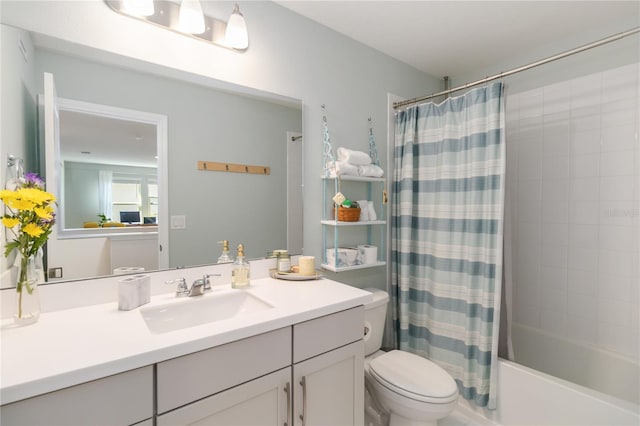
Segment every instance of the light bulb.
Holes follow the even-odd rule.
[[[139,16],[150,16],[154,14],[154,7],[153,0],[122,0],[122,11],[130,15]]]
[[[178,30],[186,33],[197,34],[202,34],[205,30],[205,23],[201,5],[199,0],[182,0],[179,12],[178,25]]]
[[[235,4],[234,9],[227,23],[225,38],[227,44],[232,47],[238,49],[246,49],[248,46],[248,34],[245,20],[242,14],[239,10],[238,4]]]

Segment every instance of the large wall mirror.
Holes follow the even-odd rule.
[[[30,61],[39,92],[43,91],[43,73],[50,73],[54,76],[57,95],[63,100],[60,110],[61,164],[65,187],[61,187],[64,219],[57,243],[49,244],[48,269],[62,267],[62,280],[109,275],[119,266],[139,266],[135,261],[121,265],[115,261],[118,256],[131,259],[127,253],[152,250],[152,257],[159,258],[160,245],[156,239],[152,248],[142,248],[141,242],[149,237],[118,230],[85,230],[84,223],[98,220],[100,197],[98,192],[100,170],[125,182],[127,175],[138,182],[146,179],[146,190],[138,186],[139,196],[130,209],[140,211],[141,219],[155,222],[142,232],[151,235],[165,227],[168,237],[167,245],[161,249],[168,255],[168,268],[216,263],[221,247],[218,241],[229,240],[234,255],[237,244],[244,243],[248,258],[263,258],[269,250],[287,248],[293,253],[302,253],[302,104],[299,100],[236,86],[110,54],[24,32],[34,47],[34,54]],[[167,188],[162,188],[160,181],[153,182],[153,165],[134,161],[133,146],[122,148],[126,138],[133,138],[133,142],[153,138],[140,123],[119,121],[126,129],[109,129],[109,121],[95,114],[83,117],[72,114],[64,103],[77,102],[167,117],[166,158],[158,151],[158,161],[166,163]],[[271,171],[268,175],[197,170],[199,161],[266,166]],[[167,195],[167,212],[165,217],[153,207],[165,190]],[[100,150],[109,160],[92,162],[88,157],[96,156]],[[120,221],[118,209],[112,206],[111,214],[113,221]],[[96,144],[94,148],[82,148],[90,143]],[[10,60],[2,51],[2,61]]]

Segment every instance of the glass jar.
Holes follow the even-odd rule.
[[[276,250],[275,252],[277,259],[277,273],[283,273],[290,272],[291,268],[291,260],[287,250]]]

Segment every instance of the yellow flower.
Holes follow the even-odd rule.
[[[14,235],[14,240],[5,242],[4,255],[8,256],[14,251],[18,251],[23,258],[28,258],[34,256],[46,242],[49,235],[55,223],[55,216],[54,209],[55,199],[54,195],[44,191],[44,183],[36,174],[30,173],[25,175],[22,186],[14,190],[0,190],[0,199],[10,210],[10,214],[0,215],[0,224],[8,228],[8,235]]]
[[[1,189],[3,190],[0,190],[0,200],[1,200],[6,203],[8,200],[12,200],[16,198],[17,198],[17,196],[16,192],[9,190],[5,189]]]
[[[10,208],[20,210],[31,210],[37,205],[33,202],[28,200],[17,198],[15,199],[10,199],[6,201],[6,203]]]
[[[43,219],[50,220],[52,217],[52,209],[50,208],[44,208],[36,207],[35,206],[34,211],[38,217]]]
[[[2,220],[2,224],[8,228],[12,228],[19,224],[20,223],[19,219],[12,217],[3,217]]]
[[[36,188],[21,188],[16,191],[17,192],[17,196],[24,200],[27,200],[37,204],[41,204],[53,201],[55,200],[55,197],[49,193]]]
[[[31,236],[35,238],[39,237],[44,231],[41,227],[33,223],[28,224],[22,228],[23,232],[24,232]]]

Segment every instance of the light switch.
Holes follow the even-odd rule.
[[[182,215],[177,215],[175,216],[171,216],[171,229],[185,229],[186,227],[186,216]]]

